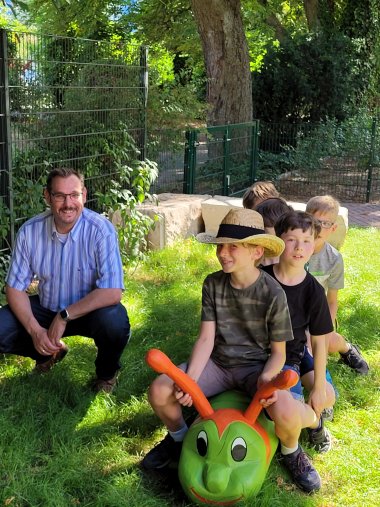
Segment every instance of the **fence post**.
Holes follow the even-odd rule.
[[[10,221],[10,244],[13,249],[15,236],[15,221],[13,205],[12,165],[11,142],[10,115],[9,83],[8,74],[8,54],[7,33],[3,28],[0,32],[0,123],[1,121],[0,147],[1,145],[5,148],[0,151],[0,178],[2,173],[7,174],[8,178],[8,186],[5,182],[1,182],[2,189],[4,186],[4,194],[8,193],[9,199]]]
[[[251,152],[251,175],[250,173],[251,185],[256,179],[257,170],[258,156],[258,148],[259,126],[259,120],[255,120],[253,123],[252,128]]]
[[[140,46],[140,82],[142,98],[142,117],[143,129],[141,138],[140,155],[141,160],[144,161],[146,155],[147,133],[147,116],[146,111],[147,107],[148,87],[148,68],[147,64],[148,60],[148,46]]]
[[[194,194],[195,180],[196,156],[196,149],[197,133],[195,130],[191,130],[186,132],[186,141],[185,145],[184,166],[184,177],[183,194]]]
[[[370,202],[372,183],[372,178],[373,168],[375,157],[375,145],[377,125],[377,119],[375,116],[372,120],[371,135],[371,141],[369,158],[368,165],[367,187],[366,190],[366,203]]]
[[[230,126],[227,124],[225,132],[223,136],[223,176],[224,174],[223,183],[223,195],[227,196],[229,195],[230,181],[231,175],[227,174],[229,169],[229,148],[231,140],[230,133]]]

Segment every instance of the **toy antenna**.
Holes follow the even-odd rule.
[[[296,372],[292,370],[286,370],[279,373],[279,375],[258,389],[253,398],[250,404],[246,410],[244,414],[247,420],[253,425],[260,413],[263,407],[260,403],[260,400],[268,398],[273,394],[273,392],[279,389],[288,389],[293,386],[297,384],[299,378]]]
[[[204,418],[211,416],[214,412],[213,408],[196,382],[180,369],[174,365],[168,357],[164,353],[157,349],[150,349],[147,353],[145,358],[148,365],[157,372],[166,374],[185,392],[191,395],[194,404],[201,417]]]

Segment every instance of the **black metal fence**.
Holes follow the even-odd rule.
[[[143,158],[146,144],[146,127],[145,120],[147,85],[147,48],[116,41],[111,42],[12,32],[0,30],[0,251],[8,249],[12,244],[17,225],[43,208],[42,193],[46,175],[50,169],[58,165],[75,167],[85,174],[88,191],[88,206],[96,208],[95,192],[107,190],[111,178],[119,171],[115,162],[115,149],[134,150],[137,146]],[[10,231],[10,235],[3,234],[6,230]]]

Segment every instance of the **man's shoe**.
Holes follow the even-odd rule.
[[[355,345],[349,343],[350,349],[347,353],[340,353],[341,358],[341,362],[342,362],[354,370],[359,374],[365,375],[368,374],[369,368],[368,363],[364,359],[361,354],[359,348]]]
[[[50,358],[43,362],[36,362],[35,366],[33,371],[36,373],[41,374],[47,373],[52,369],[55,364],[63,360],[67,354],[69,350],[69,348],[64,344],[56,353],[49,357]]]
[[[289,472],[294,482],[299,488],[308,493],[319,490],[321,486],[321,482],[319,474],[313,466],[309,458],[303,450],[301,446],[298,446],[298,449],[293,453],[286,455],[281,454],[280,459],[281,463],[283,463]]]
[[[326,408],[322,411],[321,416],[324,421],[327,421],[332,422],[334,418],[334,408],[332,407],[328,407],[330,408]]]
[[[331,440],[331,436],[328,430],[324,426],[322,415],[320,419],[319,427],[314,429],[310,428],[307,428],[308,436],[311,447],[320,453],[326,453],[331,449],[332,445]]]
[[[97,393],[104,392],[110,394],[113,390],[116,385],[117,381],[117,374],[115,374],[111,379],[107,379],[97,378],[94,379],[91,386],[93,391]]]
[[[148,452],[142,461],[142,465],[146,470],[160,469],[166,466],[172,462],[178,462],[179,460],[182,447],[182,442],[176,442],[168,433],[164,439]]]

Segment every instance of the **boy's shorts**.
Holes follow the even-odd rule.
[[[252,396],[257,392],[257,381],[265,366],[264,362],[250,364],[242,366],[242,365],[228,368],[224,368],[216,363],[211,359],[209,359],[197,382],[202,391],[207,398],[228,390],[235,389],[241,390]],[[188,364],[183,362],[178,367],[186,372]]]
[[[290,391],[293,397],[294,398],[300,401],[304,401],[303,388],[301,381],[302,376],[314,370],[314,360],[306,345],[305,347],[303,356],[299,367],[296,365],[284,365],[283,370],[290,369],[296,371],[300,378],[297,384],[290,389]],[[331,384],[336,394],[338,393],[333,383],[332,378],[330,373],[326,368],[326,381]]]

